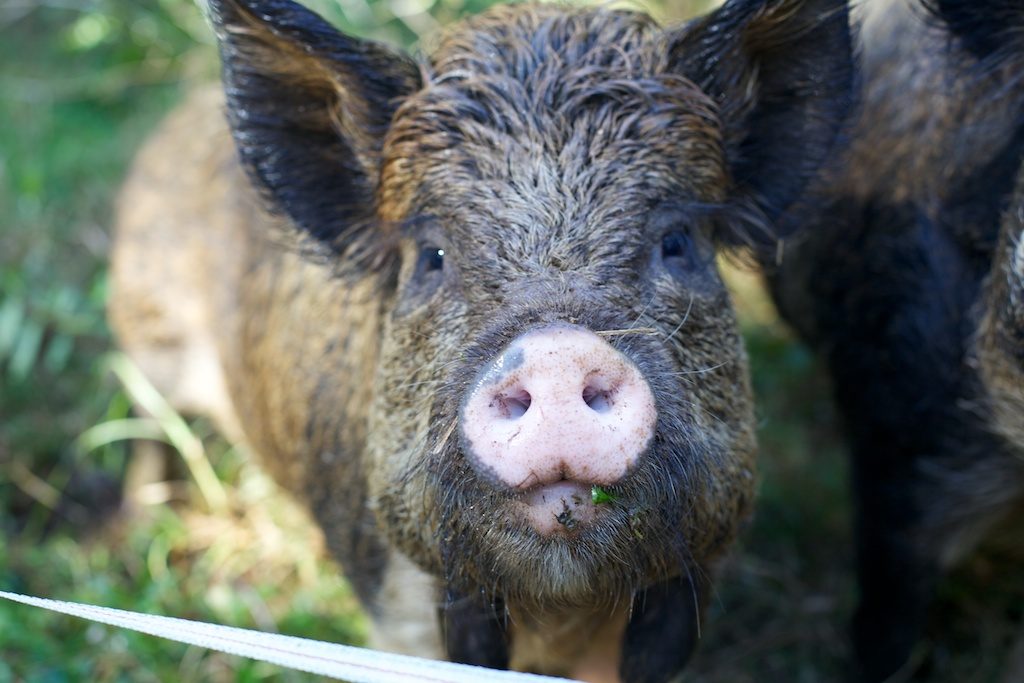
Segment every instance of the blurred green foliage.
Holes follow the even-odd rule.
[[[117,508],[128,451],[125,443],[109,443],[87,453],[78,449],[76,438],[90,426],[129,417],[130,402],[108,372],[105,357],[114,345],[104,317],[109,230],[116,192],[134,152],[146,134],[191,84],[217,76],[212,36],[198,7],[188,0],[52,0],[15,2],[0,3],[0,180],[0,582],[5,589],[347,642],[362,641],[362,618],[337,568],[314,553],[316,535],[302,547],[276,548],[276,557],[260,555],[279,527],[296,515],[283,501],[255,519],[243,499],[275,500],[257,474],[245,475],[245,460],[199,423],[193,426],[209,445],[219,475],[232,490],[232,508],[219,530],[201,543],[202,529],[219,522],[191,511],[191,489],[178,495],[181,505],[148,507],[99,526]],[[271,667],[2,603],[0,607],[0,681],[120,681],[312,679]],[[306,558],[304,568],[279,562],[284,558]]]
[[[42,514],[10,483],[12,462],[28,466],[60,489],[84,468],[71,446],[77,433],[99,420],[125,414],[127,407],[97,364],[111,343],[104,319],[105,265],[113,193],[136,146],[155,121],[175,100],[190,63],[188,57],[204,27],[201,16],[186,2],[143,3],[98,0],[80,3],[55,2],[9,3],[0,9],[0,121],[0,210],[3,216],[0,245],[0,474],[0,509]],[[103,468],[116,474],[124,449],[109,448],[100,453]]]

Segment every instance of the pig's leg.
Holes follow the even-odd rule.
[[[940,573],[938,558],[927,556],[918,550],[918,536],[922,512],[915,503],[911,494],[917,485],[913,471],[901,462],[895,467],[877,452],[870,457],[854,457],[856,520],[855,527],[858,581],[860,589],[860,601],[853,619],[853,642],[862,677],[868,681],[882,681],[905,665],[923,629],[927,609]]]
[[[865,681],[883,681],[906,664],[925,627],[936,584],[942,575],[976,548],[978,542],[1016,507],[1022,482],[1022,466],[984,421],[963,406],[951,405],[937,415],[947,423],[947,434],[934,439],[921,431],[909,451],[897,452],[885,443],[896,438],[880,430],[874,433],[880,438],[855,442],[853,463],[856,506],[857,567],[861,596],[853,624],[854,645]],[[912,422],[905,429],[916,430]]]
[[[433,659],[445,659],[436,612],[438,589],[436,580],[414,564],[400,552],[393,550],[388,553],[386,564],[382,571],[381,585],[375,600],[367,607],[370,613],[372,625],[368,644],[375,649]]]
[[[509,651],[505,607],[500,601],[491,601],[485,594],[463,595],[453,591],[449,591],[440,610],[443,635],[448,659],[452,661],[504,670],[509,664]]]
[[[704,592],[704,582],[696,577],[704,575],[702,570],[695,568],[693,581],[688,577],[676,578],[648,588],[634,599],[633,611],[626,629],[622,667],[622,680],[631,683],[666,683],[677,679],[693,653],[699,638],[700,606]]]

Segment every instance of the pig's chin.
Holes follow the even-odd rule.
[[[469,525],[459,557],[473,559],[460,566],[472,574],[479,583],[503,595],[509,603],[539,609],[553,606],[590,608],[626,598],[647,582],[652,564],[651,551],[663,552],[663,545],[655,550],[632,531],[628,508],[615,504],[594,504],[589,483],[562,480],[496,499],[491,515],[473,520]]]
[[[555,483],[535,487],[525,492],[514,504],[516,511],[530,527],[543,536],[548,537],[560,534],[573,534],[593,523],[598,514],[595,504],[591,501],[591,487],[582,483],[563,480]]]
[[[438,452],[430,462],[427,490],[439,503],[436,529],[418,537],[424,545],[437,544],[440,574],[450,586],[466,594],[479,590],[502,596],[506,603],[535,608],[592,608],[628,598],[643,587],[679,574],[687,556],[682,487],[673,485],[672,470],[650,464],[674,461],[661,451],[653,453],[615,487],[613,500],[597,503],[592,501],[592,482],[569,479],[542,483],[516,492],[480,476],[461,453],[451,448]],[[415,498],[414,477],[409,477],[402,488],[405,500]]]

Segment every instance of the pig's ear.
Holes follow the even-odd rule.
[[[670,67],[696,83],[718,105],[727,162],[734,184],[734,203],[746,220],[731,221],[733,234],[719,235],[724,242],[746,242],[765,247],[777,237],[776,228],[769,227],[801,198],[810,180],[815,176],[834,147],[854,98],[854,70],[847,5],[843,0],[731,0],[716,11],[681,28],[670,38]]]
[[[381,143],[400,100],[420,87],[420,70],[414,61],[377,43],[352,38],[339,32],[319,16],[288,0],[209,0],[210,12],[219,40],[229,121],[244,168],[275,210],[285,214],[300,231],[337,254],[371,246],[375,188],[378,181]]]
[[[931,14],[947,26],[951,33],[961,40],[964,46],[981,59],[1005,51],[1020,53],[1024,50],[1024,4],[1017,0],[924,0],[924,4]]]

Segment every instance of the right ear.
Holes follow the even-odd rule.
[[[980,58],[985,58],[1003,50],[1008,50],[1019,56],[1024,49],[1024,4],[1019,0],[924,0],[925,8],[947,26],[951,33],[959,38],[967,49]]]
[[[724,243],[769,248],[787,231],[776,221],[801,201],[808,186],[834,152],[854,99],[855,75],[847,2],[843,0],[728,0],[721,7],[669,34],[669,67],[698,85],[717,104],[727,162],[734,185],[731,202],[739,215],[749,217],[749,225],[723,230],[719,237]]]
[[[314,13],[288,0],[209,0],[209,6],[219,42],[229,123],[243,166],[272,209],[288,217],[301,234],[307,235],[336,254],[373,251],[374,202],[383,139],[401,99],[420,88],[420,69],[413,60],[382,45],[344,35]]]

